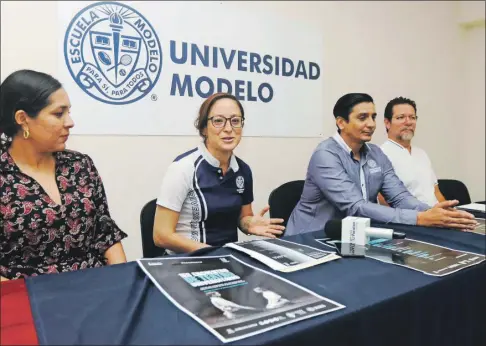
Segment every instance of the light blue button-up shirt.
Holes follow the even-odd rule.
[[[313,153],[311,157],[301,198],[289,218],[285,232],[285,236],[315,231],[322,231],[327,221],[352,216],[366,217],[379,222],[389,223],[416,224],[418,212],[428,210],[430,206],[419,201],[411,194],[394,172],[392,164],[379,147],[373,144],[365,144],[361,150],[360,161],[354,160],[352,152],[338,133],[337,137],[329,138],[320,143]],[[380,205],[376,203],[380,191],[391,207]]]

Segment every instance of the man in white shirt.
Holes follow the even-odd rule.
[[[439,202],[446,201],[439,189],[437,178],[433,170],[432,165],[428,156],[424,150],[416,146],[412,148],[411,141],[414,135],[417,123],[416,106],[415,102],[407,98],[399,97],[390,101],[385,108],[384,121],[388,135],[388,139],[381,147],[382,151],[387,155],[392,164],[396,174],[404,184],[411,194],[424,203],[433,206]],[[378,195],[378,199],[381,204],[386,204],[382,195]]]

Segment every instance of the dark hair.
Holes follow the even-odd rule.
[[[347,121],[348,123],[349,119],[349,115],[352,111],[353,107],[358,104],[365,102],[370,103],[374,103],[373,99],[370,95],[363,93],[350,93],[341,97],[336,103],[333,110],[334,117],[337,119],[337,117],[341,117]],[[339,126],[337,131],[340,132]]]
[[[385,108],[384,115],[384,117],[390,121],[391,122],[393,114],[393,108],[395,105],[406,104],[411,105],[414,109],[416,113],[417,111],[416,103],[413,100],[406,98],[400,96],[389,101]]]
[[[29,117],[35,118],[41,110],[49,104],[49,96],[62,87],[61,83],[50,75],[44,73],[31,70],[18,70],[7,77],[0,86],[0,133],[4,133],[7,136],[14,136],[18,131],[20,127],[16,122],[15,117],[15,113],[20,110],[24,110]]]
[[[199,114],[194,124],[198,130],[201,137],[205,138],[204,131],[207,127],[208,119],[210,111],[215,102],[221,99],[227,98],[234,100],[237,104],[240,110],[242,116],[242,120],[244,120],[244,110],[242,105],[238,99],[234,96],[230,94],[226,93],[215,93],[206,99],[201,106],[199,110]]]

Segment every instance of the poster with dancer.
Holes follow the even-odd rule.
[[[235,341],[295,322],[341,309],[345,306],[317,294],[280,277],[247,264],[230,255],[225,256],[157,258],[153,259],[138,259],[138,264],[163,294],[175,305],[194,319],[223,342]]]

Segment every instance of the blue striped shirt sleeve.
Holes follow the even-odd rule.
[[[393,201],[402,208],[394,208],[380,205],[364,199],[361,190],[349,176],[338,154],[329,150],[324,149],[314,152],[309,166],[313,168],[309,171],[310,177],[319,187],[327,200],[342,213],[348,216],[357,216],[370,218],[376,221],[388,223],[416,224],[418,211],[422,208],[405,195],[408,191],[404,192],[397,182],[397,177],[393,172],[386,177],[385,190],[388,197],[394,196]],[[400,209],[405,207],[413,207],[409,209]],[[388,166],[384,171],[388,172]],[[404,190],[407,189],[401,184]],[[392,195],[397,193],[397,197]],[[387,163],[391,166],[390,162]]]

